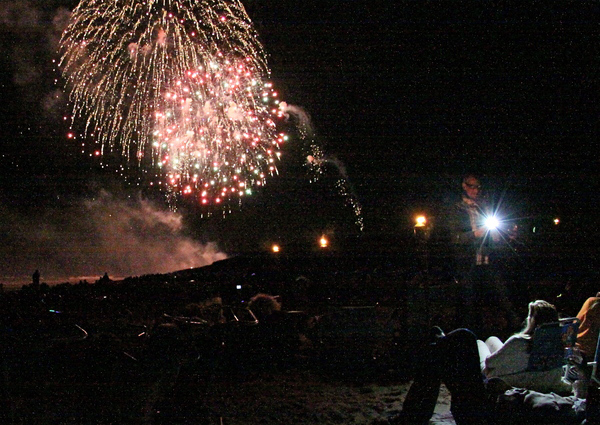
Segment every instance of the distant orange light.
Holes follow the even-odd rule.
[[[555,225],[556,225],[560,224],[560,220],[559,218],[555,218],[553,221]]]
[[[276,244],[275,243],[272,247],[272,252],[276,253],[280,252],[280,246]]]
[[[427,221],[426,217],[421,215],[422,216],[417,216],[415,220],[415,227],[423,227],[426,225]]]
[[[319,240],[319,244],[321,248],[325,248],[328,247],[329,243],[328,239],[324,236],[322,236]]]

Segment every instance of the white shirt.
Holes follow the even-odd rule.
[[[487,357],[485,361],[484,375],[488,378],[497,377],[502,379],[508,384],[515,387],[528,389],[544,393],[554,392],[563,394],[572,392],[572,386],[562,380],[563,372],[561,367],[556,368],[546,371],[528,371],[530,336],[518,334],[510,337],[499,350]]]

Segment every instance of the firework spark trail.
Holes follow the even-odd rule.
[[[73,120],[84,118],[86,122],[84,134],[94,138],[102,145],[101,152],[117,150],[126,158],[158,169],[171,193],[182,194],[197,193],[202,203],[218,203],[226,199],[251,194],[253,187],[263,185],[267,176],[277,172],[275,164],[286,136],[277,131],[275,120],[282,115],[276,93],[266,79],[269,73],[265,54],[243,5],[237,0],[82,0],[73,12],[71,20],[61,39],[61,66],[73,108]]]
[[[309,115],[300,107],[281,102],[280,109],[284,117],[288,120],[293,116],[297,122],[296,126],[299,132],[300,139],[309,140],[307,144],[306,159],[305,165],[308,169],[311,176],[311,181],[316,182],[324,174],[324,166],[327,164],[333,165],[340,176],[336,182],[336,188],[345,201],[346,205],[352,208],[355,219],[355,223],[358,227],[360,231],[364,231],[364,223],[362,211],[362,207],[350,183],[346,169],[344,165],[339,159],[332,157],[326,155],[320,145],[315,142],[314,137],[314,133]]]
[[[362,212],[362,207],[350,183],[344,164],[335,157],[328,157],[321,155],[319,159],[312,158],[307,158],[307,162],[316,162],[314,166],[321,170],[324,164],[330,164],[334,166],[340,176],[336,182],[336,187],[339,193],[345,201],[346,205],[352,208],[355,219],[355,223],[358,227],[360,231],[364,231],[364,222]]]

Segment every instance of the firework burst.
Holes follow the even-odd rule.
[[[100,154],[115,150],[129,161],[155,169],[172,195],[197,195],[202,204],[211,204],[251,194],[254,187],[263,185],[267,177],[277,172],[276,162],[280,155],[280,148],[287,136],[277,130],[276,121],[282,114],[276,92],[266,80],[269,74],[265,53],[242,4],[235,0],[82,0],[75,10],[61,40],[61,66],[73,111],[73,121],[85,121],[84,135],[95,139],[101,146]]]

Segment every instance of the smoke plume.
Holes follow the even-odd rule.
[[[226,258],[226,254],[220,251],[215,243],[200,243],[187,233],[181,215],[157,207],[147,200],[139,199],[134,201],[118,199],[103,191],[98,197],[68,208],[51,209],[35,219],[18,217],[6,209],[0,210],[0,231],[7,243],[0,248],[0,283],[30,283],[33,270],[40,270],[42,281],[49,282],[77,281],[89,277],[96,280],[106,272],[112,279],[145,274],[163,273],[207,265]]]

